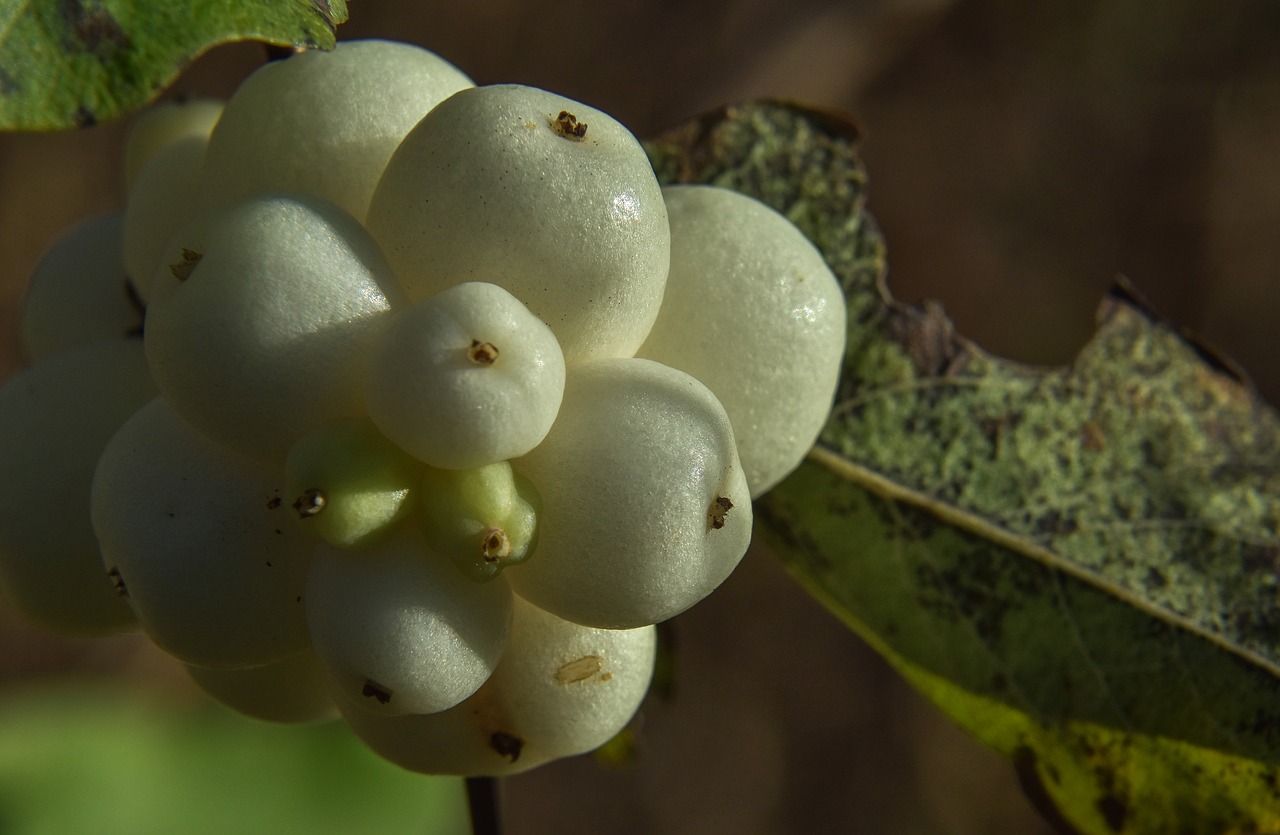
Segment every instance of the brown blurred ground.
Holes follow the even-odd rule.
[[[363,0],[342,35],[412,39],[440,52],[482,83],[515,81],[547,87],[606,109],[645,136],[720,103],[763,95],[788,97],[850,111],[864,124],[874,212],[889,239],[892,289],[901,299],[940,298],[964,332],[998,353],[1032,362],[1067,363],[1091,330],[1093,309],[1112,277],[1123,272],[1168,316],[1191,327],[1246,366],[1273,402],[1280,392],[1275,284],[1280,238],[1280,5],[1262,0],[1138,2],[1134,0],[790,0],[481,2],[381,3]],[[511,833],[996,833],[1043,833],[1005,765],[939,720],[862,645],[793,585],[765,553],[752,553],[726,587],[677,623],[681,668],[675,699],[646,708],[641,762],[630,772],[606,772],[588,760],[562,763],[506,783],[507,821]],[[21,286],[49,238],[77,216],[119,205],[118,124],[76,134],[0,137],[0,376],[16,370],[16,305]],[[130,639],[79,644],[50,639],[0,613],[0,686],[14,688],[37,676],[125,674],[188,697],[180,674]],[[197,64],[179,89],[223,95],[261,60],[257,47],[220,48]]]

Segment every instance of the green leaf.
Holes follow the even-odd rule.
[[[75,688],[43,688],[7,695],[0,705],[0,831],[9,835],[180,833],[191,835],[278,835],[282,833],[420,833],[424,835],[452,835],[469,831],[467,805],[461,779],[422,777],[402,770],[367,751],[341,722],[309,726],[285,726],[256,722],[220,708],[181,708],[123,689],[81,685]]]
[[[1012,757],[1029,796],[1061,829],[1095,833],[1280,832],[1280,420],[1237,371],[1151,312],[1128,285],[1119,283],[1101,308],[1097,333],[1070,367],[1037,370],[991,356],[959,335],[937,305],[907,306],[892,299],[883,285],[884,249],[863,206],[863,179],[856,153],[856,132],[825,115],[762,103],[730,109],[668,134],[650,145],[657,170],[668,180],[718,183],[755,195],[787,214],[823,251],[846,289],[851,332],[834,413],[807,463],[757,505],[756,518],[795,576],[946,712],[985,742]]]
[[[250,39],[277,45],[329,49],[335,44],[335,27],[347,19],[345,0],[150,0],[0,0],[0,130],[47,130],[86,126],[135,110],[151,100],[200,54],[219,43]]]

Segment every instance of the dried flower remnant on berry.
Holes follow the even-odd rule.
[[[735,506],[728,497],[721,496],[717,496],[713,501],[710,506],[708,514],[708,522],[711,529],[719,530],[724,527],[727,512]]]
[[[494,527],[486,530],[482,539],[482,556],[486,563],[496,563],[511,555],[512,549],[510,538],[503,529]]]
[[[179,281],[185,281],[191,274],[202,259],[203,254],[187,248],[183,248],[181,259],[169,266],[171,274]]]
[[[587,123],[579,122],[575,116],[567,111],[562,110],[555,119],[551,122],[553,130],[563,138],[574,141],[582,141],[585,137],[588,127]]]
[[[473,339],[468,349],[468,357],[474,364],[482,366],[489,366],[497,361],[499,354],[498,348],[490,342],[477,340]]]
[[[312,488],[305,491],[293,502],[292,506],[298,513],[300,518],[308,518],[316,515],[323,511],[327,504],[326,496],[322,491],[316,488]]]

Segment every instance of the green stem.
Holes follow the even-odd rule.
[[[501,835],[501,829],[497,779],[493,777],[467,777],[465,780],[470,811],[473,835]]]

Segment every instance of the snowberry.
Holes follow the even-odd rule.
[[[189,98],[164,101],[138,115],[130,127],[125,150],[125,182],[131,188],[142,170],[157,153],[173,144],[194,138],[205,142],[222,114],[224,102],[216,99]]]
[[[363,414],[361,383],[369,346],[398,291],[375,244],[350,216],[323,201],[294,195],[250,198],[204,215],[191,223],[172,241],[151,286],[145,337],[146,351],[156,383],[176,410],[203,432],[242,451],[279,462],[298,436],[336,420]]]
[[[536,490],[524,477],[514,474],[508,461],[500,461],[483,467],[461,470],[426,468],[423,478],[421,497],[425,536],[433,549],[451,559],[465,574],[478,581],[486,581],[499,575],[504,568],[524,562],[536,549],[538,507],[541,503]]]
[[[594,629],[562,620],[516,597],[510,641],[496,670],[475,695],[448,711],[427,715],[377,716],[340,702],[339,706],[354,731],[378,754],[408,769],[431,774],[509,774],[524,771],[554,759],[589,751],[602,745],[624,728],[645,696],[654,668],[656,641],[654,626],[631,629]]]
[[[328,676],[324,665],[312,650],[308,649],[269,664],[243,669],[222,669],[184,665],[191,679],[206,693],[243,714],[267,721],[295,723],[326,721],[336,717],[338,712],[329,694]]]
[[[374,343],[364,378],[365,399],[372,419],[396,443],[422,461],[437,467],[458,469],[482,466],[522,455],[541,442],[555,418],[563,392],[565,368],[563,356],[552,332],[509,292],[494,284],[471,282],[449,288],[394,314]]]
[[[515,590],[527,600],[565,619],[596,627],[630,628],[658,622],[680,613],[710,593],[727,577],[744,554],[751,535],[750,497],[735,448],[733,430],[722,406],[705,386],[685,373],[648,360],[628,358],[587,362],[570,370],[559,417],[544,442],[512,465],[538,489],[542,503],[537,551],[530,560],[505,572]]]
[[[724,189],[706,186],[677,186],[664,189],[672,228],[671,272],[661,313],[638,354],[684,370],[707,385],[725,407],[736,433],[739,452],[753,498],[763,493],[794,469],[814,442],[830,411],[845,341],[845,310],[842,289],[820,253],[794,225],[758,200]]]
[[[388,41],[345,41],[332,51],[314,50],[266,65],[246,79],[229,101],[210,137],[201,184],[200,205],[217,206],[263,192],[304,192],[329,201],[362,220],[386,162],[406,133],[440,101],[472,83],[455,66],[420,47]]]
[[[391,538],[357,553],[323,546],[317,551],[306,586],[307,614],[312,642],[347,700],[367,710],[388,714],[434,713],[454,706],[477,690],[491,674],[503,652],[510,624],[512,595],[504,580],[481,584],[467,579],[446,559],[429,551],[417,530],[410,525]]]
[[[157,645],[187,663],[210,667],[249,667],[277,661],[308,646],[302,598],[313,541],[285,517],[279,472],[212,442],[183,421],[160,397],[135,413],[109,441],[99,460],[92,484],[91,514],[106,569],[134,608],[141,625]]]
[[[89,488],[102,450],[119,426],[155,395],[138,340],[116,340],[62,351],[8,381],[0,390],[0,544],[0,577],[15,603],[29,618],[58,631],[86,633],[115,631],[132,625],[134,617],[101,563],[98,541],[89,520]]]
[[[197,204],[192,198],[207,143],[206,138],[192,137],[179,140],[157,151],[143,167],[133,181],[128,197],[123,234],[123,253],[126,270],[138,295],[145,300],[150,298],[152,280],[158,269],[168,265],[162,263],[168,245],[175,234],[197,215]]]
[[[20,342],[29,361],[38,362],[63,350],[106,341],[118,341],[141,334],[142,314],[136,299],[132,298],[121,254],[122,218],[118,212],[83,221],[64,233],[45,254],[32,277],[20,314]]]
[[[654,670],[655,624],[685,611],[721,584],[745,554],[752,532],[751,500],[797,466],[827,415],[845,335],[841,290],[819,254],[785,218],[753,200],[713,187],[660,188],[641,144],[606,113],[542,90],[511,85],[476,88],[447,62],[417,47],[370,40],[295,56],[257,71],[226,104],[168,105],[139,120],[128,143],[128,212],[75,231],[42,264],[23,312],[23,343],[37,364],[0,390],[0,579],[31,617],[60,628],[101,633],[137,624],[211,695],[247,715],[293,723],[341,715],[375,752],[408,768],[433,773],[504,774],[596,748],[624,728],[640,704]]]
[[[299,524],[332,545],[339,547],[359,547],[372,543],[412,511],[416,500],[420,466],[365,420],[350,420],[316,430],[303,437],[290,449],[285,464],[286,481],[285,498]]]
[[[412,299],[421,299],[465,281],[499,284],[518,298],[553,330],[568,364],[593,357],[630,356],[644,340],[660,306],[668,268],[669,234],[663,198],[643,148],[622,125],[598,110],[536,88],[502,85],[463,90],[441,103],[408,134],[391,159],[372,199],[367,224]]]
[[[329,52],[314,50],[263,66],[244,82],[228,102],[210,138],[201,181],[201,205],[218,206],[250,195],[274,192],[304,192],[334,203],[361,221],[386,162],[407,132],[437,103],[457,91],[472,86],[469,79],[444,59],[413,45],[377,40],[345,41]]]

